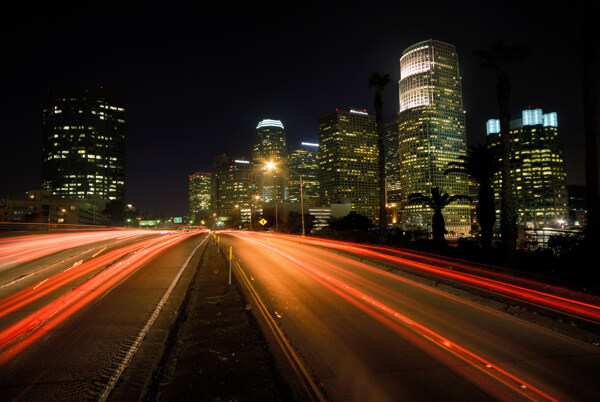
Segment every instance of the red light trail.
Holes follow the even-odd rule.
[[[12,312],[63,288],[68,284],[99,270],[96,274],[78,284],[72,289],[63,294],[59,295],[41,308],[3,329],[0,333],[0,364],[3,364],[92,301],[99,297],[132,273],[152,258],[168,248],[192,235],[188,233],[175,236],[164,236],[150,239],[117,249],[85,262],[75,264],[71,267],[38,283],[12,295],[0,301],[0,318]]]
[[[384,277],[416,286],[438,295],[503,318],[514,321],[518,320],[425,286],[348,258],[319,249],[313,249],[308,253],[298,250],[298,255],[294,256],[294,248],[286,247],[284,251],[275,244],[267,244],[252,239],[256,234],[243,234],[232,232],[232,236],[249,243],[262,255],[268,252],[278,255],[287,263],[356,307],[451,368],[496,398],[501,399],[512,398],[507,392],[506,388],[529,400],[557,400],[556,391],[549,393],[530,381],[524,380],[521,374],[514,374],[511,369],[503,368],[502,362],[492,363],[493,359],[484,357],[481,353],[443,335],[428,325],[416,320],[392,305],[401,306],[408,311],[417,311],[420,316],[434,318],[443,326],[457,326],[452,322],[443,322],[430,307],[426,306],[404,294],[398,293],[392,288],[378,283],[341,266],[352,266],[361,270],[367,270],[376,276]],[[500,290],[513,292],[521,297],[534,298],[539,294],[523,288],[523,293],[517,293],[517,287],[485,280],[485,286],[492,284]],[[394,257],[394,261],[428,270],[438,268]],[[459,280],[483,281],[483,278],[478,278],[471,275],[464,276],[454,272]],[[495,346],[483,336],[477,341],[483,345]],[[469,366],[453,363],[448,353]],[[329,243],[318,240],[314,242],[320,246],[329,247]],[[367,250],[363,255],[372,256],[373,251]],[[328,260],[343,262],[339,265]],[[515,345],[515,354],[520,346]]]
[[[367,245],[323,239],[309,239],[298,236],[287,235],[295,240],[319,246],[347,251],[353,254],[383,260],[416,269],[421,272],[432,274],[463,284],[471,285],[488,292],[492,292],[547,309],[555,311],[596,324],[600,324],[600,298],[590,295],[564,289],[554,286],[510,275],[500,272],[494,272],[492,267],[484,268],[456,260],[384,247]],[[452,265],[451,269],[423,262],[415,261],[414,258],[445,265]],[[373,250],[380,250],[406,256],[413,259],[399,257]],[[469,272],[458,272],[456,268]],[[561,296],[568,293],[571,297]]]

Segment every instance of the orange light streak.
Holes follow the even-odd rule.
[[[353,243],[322,239],[315,240],[293,235],[287,235],[284,237],[292,237],[296,240],[315,245],[343,250],[366,257],[381,259],[407,266],[426,272],[471,285],[487,291],[492,291],[496,293],[545,308],[563,313],[595,323],[600,323],[600,299],[591,295],[578,294],[581,299],[589,299],[592,303],[534,289],[532,287],[544,288],[552,290],[556,293],[565,291],[563,289],[533,281],[483,269],[457,262],[459,260],[448,260],[376,246],[366,246]],[[447,265],[451,263],[458,267],[475,273],[458,272],[454,270],[374,251],[371,249],[380,249],[393,252],[397,254],[410,255],[423,259],[424,258]],[[481,276],[474,273],[502,278],[521,284],[519,285]],[[576,295],[576,292],[569,292]]]
[[[349,284],[333,277],[315,266],[299,260],[271,246],[234,234],[238,238],[268,250],[280,256],[295,267],[303,271],[310,277],[331,291],[340,296],[399,334],[405,337],[407,329],[433,344],[445,350],[485,375],[494,379],[525,398],[532,400],[542,400],[557,401],[553,397],[476,354],[439,334],[396,310],[358,290]],[[482,385],[468,373],[464,372],[454,364],[446,364],[450,368],[460,371],[462,375],[471,380],[477,385]],[[446,359],[438,353],[432,353],[431,349],[425,346],[420,342],[415,342],[423,349],[438,358],[448,363]],[[485,387],[484,390],[498,396],[499,391]],[[407,339],[414,341],[414,337],[408,337]],[[318,266],[322,265],[323,261],[319,261]]]

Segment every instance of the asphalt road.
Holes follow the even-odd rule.
[[[598,400],[600,396],[600,348],[472,302],[418,283],[375,267],[313,245],[304,244],[292,238],[247,232],[221,233],[220,240],[224,247],[232,246],[235,258],[249,278],[269,311],[328,400],[382,401],[415,400]]]
[[[174,300],[180,299],[187,289],[174,286],[175,278],[191,274],[183,270],[186,262],[195,267],[198,262],[189,259],[204,238],[204,234],[177,233],[165,234],[138,234],[119,234],[91,239],[90,243],[76,244],[63,239],[56,248],[19,262],[7,259],[0,266],[0,393],[1,400],[97,400],[106,398],[118,380],[124,367],[157,311],[160,304],[173,317],[178,306],[168,306]],[[161,357],[161,348],[154,348],[151,355],[146,357],[146,371]],[[3,251],[8,244],[3,242],[0,246],[0,256],[11,254]],[[45,240],[59,240],[59,235],[48,235]],[[128,374],[131,381],[135,382],[135,372]],[[34,252],[36,242],[30,244],[29,251]],[[164,298],[168,291],[172,293],[170,298]],[[164,325],[168,331],[169,322]],[[38,249],[44,248],[38,243]]]

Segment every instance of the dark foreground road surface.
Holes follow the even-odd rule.
[[[210,242],[203,251],[176,320],[171,327],[163,356],[145,389],[141,390],[135,385],[136,375],[131,376],[130,372],[144,372],[144,356],[157,347],[151,342],[143,342],[139,352],[123,375],[123,379],[110,396],[108,401],[128,401],[140,398],[147,401],[237,401],[254,400],[259,401],[304,400],[304,394],[293,392],[280,376],[263,337],[255,323],[250,311],[233,279],[233,285],[229,287],[228,268],[222,255],[217,254],[217,247]]]

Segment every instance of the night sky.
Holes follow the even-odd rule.
[[[387,73],[393,78],[384,95],[385,121],[393,121],[398,111],[399,58],[405,48],[430,37],[456,45],[459,58],[469,143],[485,142],[485,121],[497,117],[494,73],[481,70],[473,51],[485,47],[493,38],[502,37],[508,44],[525,43],[531,47],[530,59],[510,71],[513,85],[512,113],[531,107],[557,113],[566,149],[568,184],[584,184],[581,91],[581,36],[582,4],[576,0],[556,6],[546,1],[449,2],[445,1],[411,2],[322,2],[303,1],[284,6],[276,2],[247,2],[240,7],[229,1],[214,5],[174,2],[104,2],[83,2],[71,6],[58,2],[45,2],[40,6],[21,1],[17,9],[3,14],[1,80],[0,196],[41,188],[41,123],[42,97],[47,88],[119,88],[127,91],[126,120],[126,200],[145,212],[179,216],[186,213],[188,175],[198,171],[211,171],[213,158],[220,154],[250,158],[254,130],[260,119],[269,118],[282,120],[291,144],[301,141],[317,142],[317,118],[335,109],[364,108],[373,113],[373,91],[367,84],[371,71]]]

